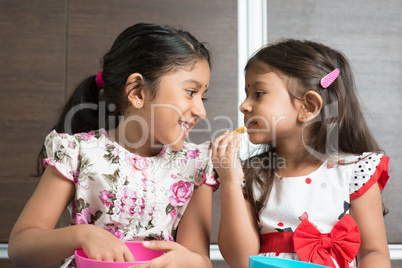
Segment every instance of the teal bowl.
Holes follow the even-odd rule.
[[[259,256],[251,256],[249,259],[249,268],[323,268],[328,266],[325,266],[304,262],[293,260],[283,259],[271,257]]]

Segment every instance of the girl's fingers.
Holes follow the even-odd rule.
[[[142,244],[145,248],[167,252],[173,250],[180,245],[176,244],[178,243],[167,241],[146,241],[142,242]]]
[[[135,262],[135,259],[133,255],[130,250],[126,251],[125,251],[123,255],[124,257],[124,261],[127,262]]]
[[[231,153],[236,149],[237,145],[240,140],[240,135],[235,133],[231,133],[225,141],[224,148],[226,152]]]
[[[238,145],[241,139],[240,134],[234,133],[229,133],[227,130],[225,133],[216,139],[215,140],[213,144],[212,153],[212,157],[222,158],[226,156],[227,157],[233,154],[234,153],[238,152]]]
[[[212,145],[212,152],[213,156],[217,157],[218,151],[222,146],[222,144],[221,146],[223,140],[228,137],[229,132],[227,129],[223,134],[215,139]]]
[[[154,250],[164,251],[165,253],[173,250],[180,246],[177,243],[168,241],[145,241],[141,243],[144,247],[149,249]],[[147,263],[136,265],[131,266],[128,268],[137,268],[156,267],[166,267],[169,265],[168,264],[163,256],[165,255],[161,255]]]
[[[114,260],[112,261],[117,262],[125,262],[124,253],[123,255],[119,254],[115,256],[114,255]]]
[[[219,148],[219,145],[222,139],[224,139],[229,134],[229,130],[226,130],[223,134],[215,139],[213,143],[213,147],[217,148],[218,146]]]

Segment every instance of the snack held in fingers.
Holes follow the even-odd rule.
[[[247,128],[243,126],[242,126],[238,128],[233,131],[233,133],[240,133],[238,134],[246,133],[247,132]]]

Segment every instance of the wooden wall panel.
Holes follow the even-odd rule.
[[[207,119],[201,122],[190,135],[190,140],[197,143],[211,139],[212,133],[222,133],[224,128],[230,128],[232,121],[236,124],[237,116],[237,8],[236,1],[228,0],[185,1],[177,0],[167,2],[163,0],[143,1],[129,1],[125,0],[109,1],[98,1],[96,6],[89,2],[76,0],[71,0],[69,8],[68,82],[68,89],[70,93],[77,82],[89,76],[96,74],[99,69],[99,60],[110,46],[119,33],[127,27],[139,22],[149,22],[165,24],[184,28],[189,31],[200,40],[207,42],[213,53],[213,68],[211,76],[210,89],[207,95],[206,109],[208,114]],[[214,202],[214,219],[212,235],[212,242],[217,243],[216,239],[219,223],[220,212],[219,207],[219,192],[216,192]],[[225,119],[216,119],[216,116],[225,115]]]
[[[399,137],[402,130],[401,120],[402,116],[402,23],[402,2],[398,0],[380,1],[349,1],[311,0],[307,3],[295,0],[289,1],[280,1],[268,0],[268,43],[284,37],[289,37],[318,40],[343,51],[350,59],[354,72],[359,94],[367,109],[366,117],[380,145],[390,157],[390,180],[382,195],[384,203],[389,207],[390,213],[385,217],[388,239],[388,243],[402,243],[402,229],[401,220],[402,216],[401,201],[402,181],[400,180],[402,157],[402,142]]]
[[[51,126],[56,108],[64,102],[65,44],[65,3],[61,1],[46,0],[30,2],[3,0],[0,3],[1,10],[0,15],[0,119],[0,146],[1,150],[0,173],[0,243],[7,242],[12,227],[20,212],[37,184],[37,180],[29,176],[35,171],[36,157],[47,134]]]

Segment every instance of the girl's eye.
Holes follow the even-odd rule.
[[[262,92],[256,92],[255,94],[258,99],[260,97],[265,94]]]
[[[192,97],[193,97],[193,96],[196,92],[197,91],[190,90],[186,90],[188,94]]]

